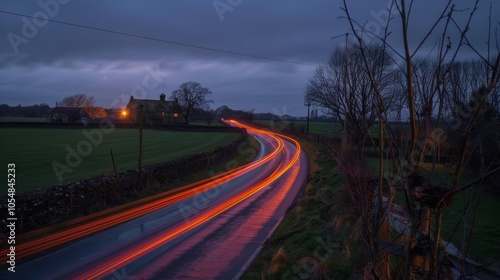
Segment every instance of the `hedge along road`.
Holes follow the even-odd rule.
[[[99,128],[81,129],[22,128],[0,128],[0,145],[2,149],[1,166],[5,166],[9,162],[13,162],[17,165],[16,174],[16,183],[18,192],[26,191],[60,184],[101,175],[112,175],[114,172],[110,152],[112,148],[118,172],[137,168],[139,140],[138,130],[103,127]],[[222,145],[228,144],[238,139],[240,135],[236,133],[202,132],[183,132],[148,130],[144,130],[143,137],[143,165],[157,163],[176,159],[187,155],[191,155],[210,150]]]
[[[37,279],[110,279],[117,276],[134,277],[148,279],[174,279],[184,274],[193,277],[230,279],[239,275],[259,249],[261,244],[277,225],[305,182],[307,171],[307,159],[297,142],[292,139],[272,133],[248,128],[249,133],[257,137],[263,147],[257,160],[224,178],[204,183],[193,193],[181,192],[170,198],[170,204],[156,205],[156,202],[143,209],[141,216],[88,236],[41,257],[17,266],[13,279],[29,279],[36,270]],[[122,217],[130,217],[129,213],[120,213],[109,221],[114,221]]]

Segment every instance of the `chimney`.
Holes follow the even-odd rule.
[[[161,93],[160,96],[160,101],[165,101],[166,95],[163,93]]]

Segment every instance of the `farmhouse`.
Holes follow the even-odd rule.
[[[140,99],[136,99],[132,95],[126,109],[123,114],[128,120],[132,122],[139,123],[140,119],[140,111],[142,106],[143,120],[145,124],[171,124],[182,123],[183,119],[177,103],[174,101],[169,100],[165,100],[165,94],[161,93],[159,100]]]
[[[49,113],[49,122],[56,123],[87,123],[90,119],[89,115],[88,115],[83,108],[58,107],[56,107]]]

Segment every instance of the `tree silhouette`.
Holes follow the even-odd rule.
[[[212,93],[208,88],[202,87],[200,83],[192,81],[190,81],[181,84],[178,89],[172,92],[172,100],[176,101],[183,115],[185,124],[189,123],[189,118],[192,116],[194,109],[200,108],[204,105],[214,102],[211,100],[207,99],[207,96]]]
[[[98,118],[104,118],[108,116],[104,108],[102,107],[94,107],[95,101],[94,96],[89,96],[83,93],[79,93],[72,96],[65,97],[61,102],[58,102],[58,106],[67,107],[83,108],[85,112],[89,115],[89,117],[93,119]]]
[[[65,107],[79,107],[77,108],[93,107],[95,102],[95,100],[93,96],[89,96],[85,94],[81,93],[66,97],[60,102],[58,102],[58,106]]]

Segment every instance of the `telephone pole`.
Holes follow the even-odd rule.
[[[307,117],[306,134],[309,134],[309,130],[310,114],[310,110],[311,102],[308,100],[307,99],[305,106],[307,106],[308,110]]]
[[[142,170],[142,152],[143,126],[143,118],[144,120],[143,111],[143,105],[140,105],[138,114],[139,116],[139,148],[138,165],[138,169],[140,173]]]

